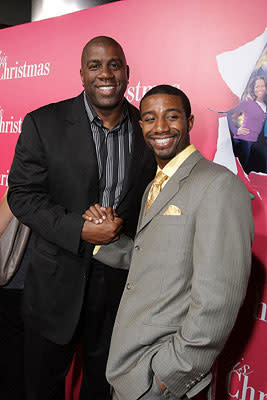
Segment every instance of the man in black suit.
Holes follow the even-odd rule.
[[[95,245],[102,245],[101,252],[105,252],[105,245],[118,240],[120,233],[134,237],[142,194],[146,186],[155,174],[155,163],[151,152],[145,145],[138,123],[139,113],[124,97],[129,75],[129,69],[121,46],[113,39],[106,37],[96,37],[86,44],[82,54],[81,76],[84,92],[77,97],[45,106],[28,114],[24,120],[9,178],[9,188],[8,199],[11,210],[23,223],[31,227],[36,236],[36,242],[25,283],[24,304],[25,334],[25,369],[27,400],[64,400],[64,378],[69,368],[77,340],[82,339],[84,370],[80,399],[105,400],[109,398],[109,388],[105,378],[105,367],[113,321],[126,277],[126,271],[111,268],[98,261],[92,256]],[[115,208],[118,216],[97,225],[82,218],[83,212],[95,203]],[[113,256],[109,256],[112,266],[120,253],[116,250]],[[120,248],[120,239],[116,248]]]

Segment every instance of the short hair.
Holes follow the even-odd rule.
[[[83,66],[86,60],[86,54],[87,50],[90,46],[97,45],[106,45],[115,46],[119,48],[121,51],[126,65],[126,58],[124,52],[124,51],[119,43],[114,39],[110,37],[104,36],[98,36],[93,38],[88,42],[87,42],[83,49],[81,57],[81,65]]]
[[[143,97],[141,100],[140,105],[140,111],[141,109],[142,103],[144,99],[152,95],[160,94],[164,94],[173,95],[180,97],[182,102],[183,108],[185,112],[186,118],[188,118],[191,114],[191,105],[189,100],[185,93],[181,90],[177,88],[170,85],[162,84],[163,85],[158,85],[149,90]]]

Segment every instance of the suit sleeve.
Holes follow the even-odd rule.
[[[94,259],[100,262],[113,268],[125,270],[129,270],[130,266],[133,247],[133,239],[122,233],[118,241],[100,247],[99,251],[94,255]]]
[[[96,255],[94,255],[94,259],[98,260],[98,261],[111,267],[120,269],[129,270],[131,261],[134,242],[131,238],[124,234],[121,234],[119,240],[113,243],[103,246],[102,245]],[[138,226],[142,218],[142,212],[144,212],[147,195],[150,186],[149,184],[143,195],[141,207],[141,211],[139,217]]]
[[[167,388],[177,396],[181,397],[194,387],[201,386],[201,382],[210,371],[217,356],[222,349],[232,329],[246,292],[251,266],[251,245],[253,237],[253,223],[250,197],[244,185],[236,176],[226,173],[219,176],[210,183],[203,196],[196,216],[192,258],[193,262],[193,274],[189,309],[180,329],[169,341],[165,342],[152,360],[152,368],[157,377],[162,381]]]
[[[81,215],[69,211],[59,204],[56,204],[52,199],[49,193],[48,172],[48,164],[42,140],[39,134],[38,128],[31,114],[28,114],[25,118],[22,127],[22,132],[18,140],[12,165],[9,177],[8,203],[13,213],[19,220],[45,239],[55,244],[76,254],[79,252],[80,240],[81,231],[84,223]]]

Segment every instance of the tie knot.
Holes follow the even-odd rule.
[[[164,181],[168,179],[168,175],[167,175],[162,171],[160,170],[156,175],[154,179],[153,184],[159,185],[161,187],[164,182]]]

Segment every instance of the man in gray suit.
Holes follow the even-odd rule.
[[[158,165],[158,171],[153,183],[148,186],[144,194],[128,277],[114,327],[107,368],[107,377],[114,390],[113,399],[128,400],[187,399],[208,391],[212,378],[212,367],[234,325],[241,304],[245,296],[251,265],[251,246],[253,235],[253,223],[249,193],[241,180],[225,168],[208,161],[190,143],[189,132],[193,126],[194,119],[188,98],[182,91],[167,85],[161,85],[150,90],[143,98],[141,104],[141,125],[146,143],[154,152]]]

